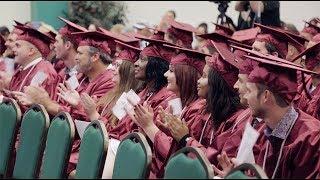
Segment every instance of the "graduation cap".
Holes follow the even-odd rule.
[[[153,36],[152,34],[151,39],[163,40],[164,42],[164,37],[166,32],[163,30],[159,30],[161,29],[149,27],[149,29],[153,30]]]
[[[12,31],[13,33],[18,34],[18,35],[22,33],[23,31],[17,28],[15,28],[15,25]],[[17,27],[18,26],[24,26],[26,25],[22,23],[15,20],[14,21]]]
[[[166,46],[165,45],[165,44],[160,43],[156,41],[154,42],[156,43],[151,43],[147,46],[141,51],[140,55],[144,57],[157,57],[167,61],[170,62],[173,56],[174,57],[176,55],[175,52],[175,50]]]
[[[142,40],[146,41],[152,44],[154,44],[161,45],[166,44],[174,46],[179,46],[174,44],[173,44],[165,40],[164,39],[164,34],[163,35],[163,39],[161,34],[158,34],[158,32],[162,33],[162,32],[164,33],[164,31],[158,31],[153,33],[157,33],[149,37],[144,36],[139,34],[135,34],[134,37],[139,39]]]
[[[164,44],[163,46],[165,46],[173,49],[177,51],[178,51],[178,55],[174,56],[171,60],[171,64],[175,65],[179,64],[192,66],[193,67],[201,74],[203,73],[203,69],[205,65],[205,57],[208,56],[212,56],[208,54],[207,54],[194,50],[186,48],[168,45]]]
[[[301,72],[303,83],[304,88],[306,92],[304,77],[304,73],[311,74],[317,74],[316,72],[310,71],[303,68],[284,63],[275,60],[265,59],[267,58],[246,55],[246,57],[259,63],[259,66],[255,67],[249,75],[248,78],[248,82],[264,84],[271,90],[276,93],[282,96],[287,103],[291,103],[298,92],[297,91],[298,86],[297,79],[297,71]]]
[[[304,49],[304,45],[300,43],[285,33],[284,34],[283,30],[278,29],[262,25],[263,24],[253,23],[257,26],[260,27],[262,34],[258,34],[256,38],[256,40],[269,43],[273,45],[278,50],[279,54],[280,57],[285,58],[286,58],[288,51],[288,43],[292,44],[295,47],[300,51],[303,51]]]
[[[137,33],[125,32],[127,33],[123,33],[119,34],[122,35],[128,38],[129,38],[126,43],[133,46],[138,47],[140,47],[140,39],[135,38],[135,34]]]
[[[254,27],[256,28],[252,28],[243,30],[236,31],[232,34],[231,38],[237,41],[248,45],[252,45],[255,40],[255,39],[260,31],[260,28],[258,27]]]
[[[238,74],[240,69],[242,69],[243,62],[244,60],[233,53],[227,48],[226,48],[224,43],[222,42],[218,42],[214,41],[210,40],[217,51],[213,56],[208,59],[208,64],[220,74],[225,80],[232,89],[234,87],[233,86],[236,82],[238,79]]]
[[[240,42],[230,37],[216,32],[211,32],[213,33],[202,34],[196,35],[204,39],[207,39],[217,41],[222,41],[226,43],[227,43],[228,39],[229,41]]]
[[[268,54],[263,54],[256,51],[244,48],[237,46],[231,45],[232,48],[237,49],[238,49],[245,52],[250,54],[250,56],[253,56],[265,58],[271,60],[278,61],[276,62],[284,63],[294,66],[301,67],[302,69],[302,66],[281,58]]]
[[[85,32],[89,31],[85,28],[70,21],[61,17],[58,17],[60,20],[66,23],[66,25],[59,29],[59,34],[64,37],[71,41],[75,46],[79,46],[78,45],[81,40],[81,39],[78,38],[74,36],[72,36],[72,33],[81,32]]]
[[[232,36],[234,32],[233,30],[228,27],[226,27],[222,25],[220,25],[216,23],[212,22],[216,27],[214,32],[228,36]]]
[[[24,26],[25,24],[20,22],[16,20],[13,21],[15,22],[17,26]]]
[[[191,48],[191,46],[193,39],[193,33],[196,33],[197,31],[198,30],[191,25],[186,23],[178,22],[174,20],[171,21],[169,21],[169,27],[166,31],[177,39],[181,40],[183,44],[184,48],[185,47]]]
[[[139,54],[140,56],[141,49],[138,48],[122,42],[117,40],[116,41],[116,42],[121,49],[120,53],[116,56],[117,58],[129,61],[133,63],[135,63],[139,58]]]
[[[305,63],[306,67],[306,68],[310,70],[314,68],[316,64],[318,64],[320,61],[319,56],[316,55],[319,53],[320,53],[320,41],[318,42],[309,48],[308,48],[304,51],[300,53],[300,54],[293,58],[293,60],[296,60],[300,58],[305,55],[306,55]]]
[[[88,31],[86,32],[82,32],[72,33],[73,36],[78,37],[82,40],[79,42],[79,46],[91,46],[96,48],[104,52],[105,53],[110,55],[111,54],[111,50],[108,43],[107,39],[109,39],[109,36],[108,36],[103,33],[96,31]]]
[[[40,52],[45,59],[47,56],[50,52],[50,44],[54,42],[54,39],[47,35],[31,27],[27,26],[13,26],[16,28],[22,31],[22,33],[18,35],[17,40],[22,40],[27,41],[35,46]]]
[[[305,44],[305,42],[308,42],[308,38],[307,40],[306,38],[302,36],[291,32],[287,30],[282,30],[283,32],[290,36],[301,44]]]

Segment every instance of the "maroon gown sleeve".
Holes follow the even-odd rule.
[[[97,78],[92,82],[88,85],[84,92],[85,92],[91,97],[95,97],[99,99],[101,97],[111,90],[114,86],[115,85],[113,81],[112,80],[112,76],[111,71],[107,71],[98,78]],[[78,106],[74,107],[71,108],[71,116],[75,119],[87,121],[90,121],[81,103],[81,101]]]

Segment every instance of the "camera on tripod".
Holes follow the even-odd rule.
[[[225,13],[227,10],[228,6],[229,7],[228,3],[229,5],[230,1],[210,1],[213,2],[216,4],[218,4],[218,9],[221,14],[225,14]]]

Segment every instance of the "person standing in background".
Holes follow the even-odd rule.
[[[254,22],[260,23],[267,26],[281,27],[280,14],[280,2],[278,1],[237,1],[235,6],[235,10],[240,12],[238,20],[238,25],[237,29],[239,30],[251,28],[252,27]]]

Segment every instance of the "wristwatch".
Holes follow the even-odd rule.
[[[178,143],[180,148],[181,148],[185,147],[188,141],[189,139],[190,141],[191,136],[188,134],[186,134],[183,138],[182,137]]]

